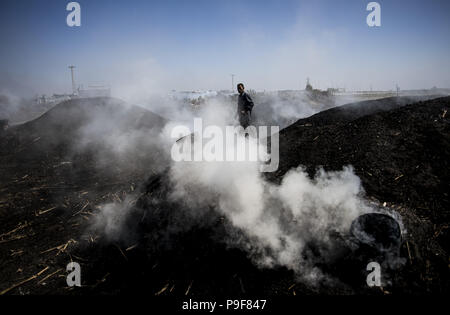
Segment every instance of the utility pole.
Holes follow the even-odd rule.
[[[74,70],[75,66],[72,65],[68,67],[71,71],[72,86],[73,94],[74,96],[76,93],[76,88],[74,76]]]
[[[235,74],[231,74],[232,82],[232,86],[231,91],[234,91],[234,80]]]

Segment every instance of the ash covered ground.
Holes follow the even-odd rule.
[[[172,165],[163,136],[168,120],[143,108],[108,98],[72,100],[57,105],[35,120],[9,128],[0,134],[0,285],[0,292],[4,294],[131,294],[187,296],[250,295],[355,294],[443,294],[449,291],[448,209],[450,140],[449,117],[450,97],[427,97],[388,98],[355,103],[329,109],[299,120],[280,131],[280,166],[277,172],[260,175],[240,169],[207,168]],[[348,225],[366,212],[383,212],[395,217],[403,231],[398,251],[381,255],[352,242]],[[383,287],[369,288],[366,284],[366,264],[373,258],[383,266]],[[82,288],[66,287],[66,264],[77,261],[82,267]],[[234,180],[245,176],[244,186]],[[260,116],[257,120],[263,123],[266,117]]]

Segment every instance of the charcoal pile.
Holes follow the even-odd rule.
[[[367,111],[373,112],[367,116],[362,109],[349,105],[324,111],[307,119],[303,119],[281,131],[280,140],[280,166],[277,172],[268,176],[275,180],[281,177],[286,171],[300,164],[307,166],[310,173],[314,173],[318,166],[322,166],[327,170],[336,170],[347,164],[354,165],[357,174],[362,180],[367,193],[382,201],[400,203],[415,209],[422,216],[427,216],[437,224],[448,221],[449,198],[448,194],[449,176],[448,168],[449,164],[448,157],[450,152],[448,114],[449,98],[446,97],[402,106],[395,101],[394,105],[383,104],[382,100],[375,101],[375,107],[368,106]]]
[[[191,296],[217,296],[327,294],[396,294],[445,293],[449,291],[448,254],[448,209],[450,138],[448,114],[450,97],[416,102],[403,98],[384,99],[363,104],[353,104],[331,109],[298,121],[280,132],[280,166],[278,172],[265,175],[266,179],[276,186],[290,169],[303,165],[312,178],[319,167],[332,171],[351,164],[360,178],[368,199],[385,208],[394,210],[402,217],[398,221],[383,215],[363,216],[356,220],[345,239],[337,235],[334,241],[342,250],[331,260],[317,260],[318,266],[338,281],[312,285],[299,279],[293,271],[284,267],[264,268],[253,263],[247,252],[225,240],[230,237],[239,240],[247,237],[219,212],[204,206],[197,213],[201,218],[189,214],[183,201],[169,198],[173,188],[168,169],[163,166],[157,171],[141,170],[141,182],[131,176],[121,178],[116,184],[104,173],[92,172],[94,165],[80,163],[80,172],[54,173],[44,160],[57,148],[67,151],[60,139],[53,140],[53,133],[39,134],[34,122],[23,126],[31,136],[23,136],[18,129],[1,140],[3,169],[10,175],[1,185],[0,220],[2,224],[0,247],[2,253],[0,282],[4,293],[27,294],[57,293],[62,294],[129,294]],[[390,276],[390,286],[369,288],[363,276],[361,258],[380,256],[374,247],[380,247],[395,251],[402,263]],[[127,217],[121,218],[124,228],[112,237],[92,228],[100,207],[109,201],[111,210],[126,209]],[[65,266],[70,259],[79,262],[83,271],[83,285],[80,289],[65,286]],[[55,194],[47,183],[72,177],[77,187],[53,186],[66,189],[63,193]],[[31,147],[38,137],[52,139],[38,155],[31,155],[39,149]],[[54,126],[62,136],[70,138],[73,127],[65,129],[65,122]],[[320,254],[320,245],[309,244],[304,255]],[[29,155],[35,160],[30,169],[18,170]],[[29,179],[44,181],[46,189],[34,190],[37,184]],[[100,182],[112,181],[112,186],[94,185]],[[77,124],[89,118],[84,118],[66,121]]]
[[[338,170],[344,165],[353,165],[356,173],[361,179],[367,195],[398,208],[405,222],[408,233],[405,251],[410,263],[405,270],[414,281],[418,291],[433,292],[448,291],[449,275],[448,270],[449,236],[448,232],[449,212],[449,184],[450,128],[447,111],[450,105],[450,97],[445,97],[406,105],[395,102],[390,103],[385,100],[374,101],[375,107],[362,108],[356,107],[352,104],[328,110],[298,122],[281,131],[280,138],[280,166],[278,172],[267,175],[271,180],[278,181],[284,173],[300,164],[306,166],[312,177],[320,165],[326,170]]]
[[[166,160],[164,156],[156,151],[154,144],[145,141],[145,137],[159,134],[161,128],[165,123],[165,119],[140,107],[127,105],[121,100],[110,98],[92,98],[67,101],[59,104],[35,120],[8,128],[0,137],[0,220],[1,224],[0,239],[0,264],[3,270],[0,275],[1,291],[11,289],[16,284],[44,270],[40,279],[31,283],[31,291],[25,286],[10,290],[16,294],[59,292],[56,287],[61,286],[60,275],[66,271],[57,259],[70,260],[67,252],[82,241],[84,231],[98,205],[108,202],[123,200],[153,173],[166,167],[158,162]],[[133,155],[122,155],[116,151],[116,140],[140,143],[143,151],[135,150]],[[59,285],[49,286],[54,280]],[[50,275],[45,281],[37,282]],[[123,135],[118,140],[115,135]]]
[[[358,228],[371,235],[385,247],[389,245],[403,264],[392,272],[390,288],[371,290],[365,287],[362,260],[379,257],[371,243],[359,244],[354,252],[341,242],[341,260],[317,262],[321,268],[343,280],[340,284],[312,286],[297,280],[293,272],[283,267],[267,269],[257,267],[251,264],[245,252],[238,248],[231,248],[224,240],[230,233],[244,238],[224,217],[212,210],[202,221],[185,214],[185,205],[168,201],[171,188],[167,173],[150,178],[128,220],[129,240],[119,245],[125,254],[111,247],[106,247],[115,254],[117,261],[105,267],[103,258],[99,267],[94,263],[91,270],[115,270],[109,274],[111,282],[95,287],[102,292],[118,292],[116,288],[126,284],[126,292],[147,292],[158,295],[182,295],[188,292],[193,295],[256,294],[275,295],[310,294],[346,294],[359,293],[376,294],[448,292],[448,244],[447,239],[448,203],[446,186],[448,182],[447,160],[449,144],[448,121],[445,115],[450,99],[444,98],[407,105],[408,99],[392,99],[368,102],[367,109],[354,104],[330,110],[300,121],[281,132],[280,172],[266,176],[276,183],[287,170],[305,164],[313,177],[317,167],[322,166],[329,170],[337,170],[352,163],[372,199],[396,210],[403,218],[407,233],[402,236],[397,222],[388,216],[364,216],[352,226],[353,233]],[[415,162],[420,161],[424,172],[429,172],[433,167],[441,172],[420,175],[438,177],[435,186],[412,179],[406,161],[413,165],[412,172],[418,172]],[[429,203],[440,194],[440,205]],[[405,194],[413,192],[415,197],[402,199]],[[355,243],[365,243],[354,234]],[[138,275],[124,270],[141,270]],[[422,212],[426,206],[431,210],[427,213]],[[405,137],[401,140],[399,132],[404,132]],[[432,135],[436,138],[431,142],[428,135]],[[344,148],[353,148],[350,154]],[[317,250],[312,243],[311,252]],[[360,161],[365,155],[371,158]],[[404,145],[396,144],[397,138]],[[359,157],[354,151],[362,152]],[[338,145],[331,145],[334,140]]]

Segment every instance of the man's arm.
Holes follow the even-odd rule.
[[[254,105],[252,98],[246,93],[245,94],[245,106],[244,106],[246,111],[250,112],[252,109]]]

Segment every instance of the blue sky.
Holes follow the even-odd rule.
[[[86,85],[100,82],[110,84],[118,94],[142,94],[159,91],[199,89],[226,89],[231,87],[230,73],[236,74],[236,81],[244,81],[247,86],[258,90],[289,89],[303,88],[307,77],[319,88],[344,87],[350,89],[393,89],[396,83],[405,89],[439,87],[450,87],[450,1],[402,1],[398,0],[378,1],[381,6],[381,28],[369,28],[366,23],[366,6],[371,1],[355,0],[306,1],[300,0],[167,0],[163,1],[115,0],[80,0],[82,14],[80,27],[69,28],[66,24],[66,5],[71,1],[59,0],[1,0],[0,5],[0,89],[24,90],[36,93],[69,92],[71,87],[68,65],[75,64],[77,83]]]

